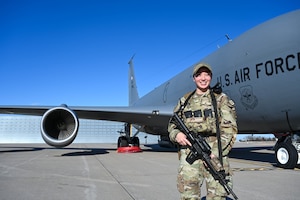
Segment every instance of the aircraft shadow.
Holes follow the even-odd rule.
[[[25,152],[40,151],[44,149],[45,148],[29,147],[0,147],[0,153],[12,153]],[[3,150],[1,149],[6,149],[9,148],[9,150]],[[14,149],[11,149],[12,148]]]
[[[258,152],[256,151],[261,150],[272,150],[273,148],[273,146],[265,146],[263,147],[243,147],[233,148],[230,153],[229,156],[231,158],[246,160],[252,161],[256,161],[270,163],[273,165],[277,164],[276,163],[276,161],[274,153]]]
[[[200,199],[202,200],[206,200],[206,196],[205,196]],[[228,197],[226,197],[226,200],[234,200]]]
[[[161,147],[157,144],[144,144],[145,147],[152,148],[150,149],[143,149],[143,151],[158,152],[177,152],[178,150],[178,149],[174,147],[170,148],[165,147]]]
[[[275,153],[273,149],[273,146],[265,146],[261,147],[243,147],[233,148],[229,155],[230,158],[253,161],[269,163],[275,167],[279,167],[277,164],[275,156]],[[272,151],[272,153],[268,152],[256,152],[260,150],[267,150]],[[300,165],[296,165],[295,169],[296,168],[300,169]]]
[[[80,151],[67,153],[60,155],[63,156],[90,156],[104,154],[109,154],[108,149],[94,148],[90,148],[92,149],[85,149],[85,151]],[[82,150],[84,149],[79,149]]]
[[[26,152],[41,151],[46,149],[49,150],[64,150],[62,151],[69,150],[75,151],[73,152],[72,152],[61,154],[61,156],[87,156],[96,155],[105,154],[109,153],[109,150],[115,150],[117,149],[99,148],[63,148],[45,147],[28,147],[4,146],[6,147],[0,146],[0,154],[3,153],[17,153]]]
[[[251,147],[234,147],[231,151],[229,155],[230,159],[231,158],[242,160],[246,160],[251,161],[268,163],[275,167],[278,167],[276,162],[275,153],[273,149],[273,145],[269,145],[271,146],[267,146],[255,147],[257,146]],[[177,152],[177,148],[165,148],[161,147],[157,144],[148,144],[143,146],[152,148],[150,149],[142,150],[144,151],[159,152]],[[270,152],[262,152],[265,150],[272,151]],[[298,169],[300,166],[297,166]]]
[[[61,154],[60,156],[64,157],[79,156],[91,156],[96,155],[107,154],[111,151],[116,151],[116,148],[65,148],[44,147],[24,146],[0,146],[0,154],[5,153],[15,153],[28,152],[41,151],[46,149],[53,150],[63,150],[61,151],[71,150],[71,152]],[[273,149],[273,146],[263,146],[261,147],[234,147],[229,155],[230,158],[253,161],[269,163],[275,167],[277,167],[276,160]],[[157,144],[145,144],[143,145],[148,148],[141,150],[147,152],[172,152],[176,153],[178,148],[167,148],[161,147]],[[273,153],[267,152],[263,152],[259,150],[269,150]],[[298,164],[296,168],[300,168]]]

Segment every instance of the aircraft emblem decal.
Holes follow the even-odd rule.
[[[239,89],[239,90],[241,94],[241,102],[245,107],[247,109],[252,109],[252,110],[256,107],[258,103],[258,99],[257,98],[254,94],[253,91],[252,86],[248,85],[246,86],[244,86]]]

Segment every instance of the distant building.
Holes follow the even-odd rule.
[[[13,115],[0,115],[0,143],[44,143],[40,131],[40,125],[41,117],[37,116]],[[78,133],[74,143],[117,143],[118,138],[120,135],[119,131],[124,131],[124,123],[98,120],[93,120],[79,119],[79,124],[80,124]],[[150,144],[157,143],[158,139],[158,136],[149,135],[141,132],[138,136],[141,144],[149,143]]]

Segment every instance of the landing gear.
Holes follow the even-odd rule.
[[[158,143],[160,147],[170,148],[174,148],[176,147],[173,142],[171,142],[168,136],[160,136],[160,141],[159,139]]]
[[[118,148],[121,147],[127,147],[128,145],[128,141],[126,137],[124,136],[120,136],[118,139]]]
[[[299,133],[293,133],[286,136],[280,137],[279,137],[277,142],[275,146],[275,152],[277,164],[280,167],[287,169],[291,169],[295,168],[297,164],[300,164],[300,137]]]
[[[140,147],[140,143],[139,139],[136,135],[139,133],[137,132],[132,138],[131,135],[131,125],[129,124],[125,124],[125,131],[120,131],[121,136],[118,139],[118,144],[117,142],[118,147],[117,152],[120,153],[133,153],[140,152],[142,151]]]
[[[137,137],[132,137],[128,139],[126,138],[128,137],[122,136],[118,138],[118,148],[121,147],[135,146],[139,147],[140,145],[139,138]]]

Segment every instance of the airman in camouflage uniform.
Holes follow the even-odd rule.
[[[219,159],[218,142],[216,135],[216,118],[210,94],[210,84],[212,76],[212,71],[210,66],[201,62],[194,67],[193,78],[196,85],[196,89],[194,93],[190,93],[183,96],[179,101],[173,112],[182,111],[179,113],[189,130],[202,135],[211,147],[212,153],[210,156],[213,159]],[[171,119],[168,129],[171,141],[180,145],[180,162],[178,172],[177,186],[178,190],[181,194],[181,200],[196,200],[201,199],[200,191],[204,180],[206,181],[207,189],[206,200],[225,200],[227,195],[227,194],[223,186],[218,183],[207,170],[202,160],[197,160],[191,165],[185,161],[190,150],[186,148],[190,143],[185,136],[176,126]],[[223,166],[227,175],[228,185],[232,188],[232,172],[229,165],[228,158],[228,154],[230,151],[236,138],[237,130],[236,115],[234,103],[226,94],[222,93],[218,94],[214,93],[217,103],[217,110],[218,114],[222,152]],[[181,108],[184,103],[185,107]]]

